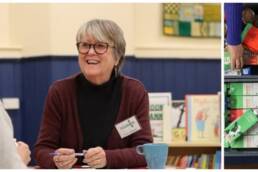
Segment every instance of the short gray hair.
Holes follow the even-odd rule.
[[[114,45],[114,54],[113,54],[117,61],[118,59],[119,61],[118,66],[117,66],[119,71],[120,71],[124,60],[126,43],[124,37],[122,29],[114,22],[110,20],[97,19],[93,19],[83,24],[79,29],[76,36],[76,43],[80,42],[85,35],[88,34],[92,36],[98,41],[102,42],[106,42]]]

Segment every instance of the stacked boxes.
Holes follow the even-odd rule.
[[[231,144],[231,148],[258,148],[258,124],[255,124],[254,126],[243,135],[239,137],[240,138],[236,140]]]
[[[234,141],[237,141],[240,136],[241,136],[254,126],[258,121],[257,114],[252,110],[250,109],[246,111],[242,116],[235,120],[231,123],[225,128],[225,145],[229,145],[234,144]],[[244,138],[243,140],[245,140],[244,135],[243,139]]]
[[[226,106],[225,115],[228,122],[229,123],[225,123],[225,147],[239,148],[243,148],[258,147],[258,132],[258,123],[257,125],[258,120],[257,116],[258,108],[258,83],[227,83],[225,87],[225,91],[226,99],[225,98]]]
[[[258,97],[258,83],[230,83],[229,92],[230,95],[257,95]]]

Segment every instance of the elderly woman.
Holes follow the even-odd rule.
[[[142,83],[137,80],[120,74],[121,66],[124,60],[125,50],[126,45],[122,31],[117,24],[109,20],[92,20],[81,26],[77,34],[76,38],[79,55],[79,64],[81,72],[65,79],[56,82],[50,87],[46,102],[41,126],[37,142],[35,146],[36,159],[40,167],[45,168],[71,168],[75,165],[83,165],[84,163],[93,168],[129,168],[146,167],[146,162],[144,157],[137,154],[135,147],[142,144],[152,142],[152,138],[148,113],[148,95]]]

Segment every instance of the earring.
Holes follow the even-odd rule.
[[[115,77],[118,77],[118,68],[115,64],[114,68],[115,72]]]

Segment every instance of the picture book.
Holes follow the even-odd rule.
[[[150,102],[149,108],[149,112],[150,122],[154,143],[170,143],[171,141],[171,114],[171,105],[172,97],[171,93],[149,93],[149,104]]]
[[[172,103],[171,119],[172,129],[172,142],[178,142],[185,141],[186,139],[185,122],[185,105],[184,100],[173,100]]]
[[[171,125],[172,123],[172,128],[184,128],[185,126],[185,105],[184,100],[173,100],[172,105],[172,116],[171,120],[172,118]]]
[[[220,96],[216,94],[204,94],[200,95],[186,95],[185,99],[186,107],[186,124],[188,141],[201,142],[205,142],[220,143],[220,109]]]

